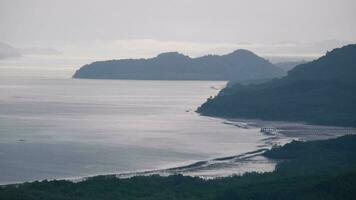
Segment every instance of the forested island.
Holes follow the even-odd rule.
[[[52,199],[71,200],[89,200],[100,199],[104,200],[119,199],[138,199],[155,200],[180,199],[184,200],[191,199],[202,199],[206,200],[213,199],[228,200],[239,199],[243,200],[252,199],[258,200],[263,199],[287,199],[291,200],[298,199],[333,199],[352,200],[356,195],[356,135],[351,135],[333,139],[321,141],[299,142],[294,141],[282,147],[276,147],[264,153],[266,157],[280,161],[274,172],[264,173],[249,173],[242,176],[205,180],[200,178],[178,175],[163,177],[157,175],[149,176],[139,176],[127,179],[120,179],[113,176],[97,176],[78,183],[62,180],[36,182],[5,186],[0,187],[0,199],[13,200],[21,199],[26,200]]]
[[[268,61],[247,50],[240,49],[225,55],[210,55],[194,58],[175,52],[161,53],[157,57],[146,59],[129,59],[102,61],[95,62],[84,66],[75,72],[72,78],[103,79],[120,79],[143,80],[226,80],[243,82],[246,81],[261,81],[283,76],[285,72]]]
[[[264,83],[247,85],[237,84],[231,85],[222,90],[216,97],[208,99],[197,111],[203,115],[227,117],[256,118],[267,120],[302,121],[314,124],[346,126],[356,127],[356,45],[353,44],[332,50],[320,58],[311,62],[299,65],[289,71],[287,76]]]

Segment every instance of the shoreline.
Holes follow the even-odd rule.
[[[29,183],[47,181],[52,181],[56,180],[58,181],[62,180],[69,181],[75,183],[87,180],[88,179],[100,176],[113,176],[124,179],[131,178],[137,176],[149,176],[153,175],[166,176],[181,174],[185,176],[198,177],[205,179],[209,179],[222,178],[228,177],[236,175],[243,175],[239,173],[233,174],[226,176],[207,177],[201,176],[197,176],[185,174],[187,172],[198,171],[210,165],[223,165],[229,162],[237,162],[239,163],[247,161],[252,158],[259,157],[263,157],[262,154],[269,149],[265,148],[259,148],[259,149],[237,155],[226,156],[222,157],[218,157],[210,159],[190,162],[189,161],[182,163],[178,165],[173,165],[170,167],[166,167],[155,169],[150,169],[134,171],[130,171],[114,173],[93,174],[93,175],[73,177],[62,178],[44,179],[39,180],[18,182],[10,183],[0,183],[0,187],[3,187],[13,185],[20,185],[25,183]],[[266,170],[265,172],[269,172],[272,170]],[[272,163],[275,165],[276,163]]]
[[[120,179],[114,176],[101,176],[93,177],[82,182],[59,181],[37,182],[25,184],[0,187],[1,195],[10,199],[21,199],[25,197],[29,199],[54,199],[66,197],[72,199],[110,199],[114,198],[123,199],[142,199],[142,197],[152,199],[170,199],[175,197],[179,199],[222,199],[239,199],[243,196],[247,199],[266,199],[266,194],[269,199],[296,197],[293,199],[321,199],[325,198],[338,199],[342,196],[352,200],[355,195],[354,188],[356,184],[356,172],[354,166],[356,166],[355,152],[356,148],[356,135],[349,135],[333,139],[319,141],[295,142],[267,151],[264,155],[269,158],[279,160],[278,170],[267,173],[254,173],[224,178],[206,180],[190,176],[176,175],[166,177],[158,176],[140,176],[127,179]]]
[[[356,128],[350,127],[334,126],[324,125],[320,125],[308,124],[304,122],[277,121],[264,120],[256,119],[231,118],[230,118],[224,118],[229,121],[233,124],[234,123],[245,123],[252,127],[261,128],[266,127],[270,128],[274,128],[281,134],[286,137],[293,138],[300,140],[306,141],[317,140],[323,140],[331,138],[343,136],[343,135],[356,134]]]
[[[269,172],[274,171],[278,161],[267,158],[261,155],[275,145],[283,145],[294,140],[310,141],[317,140],[325,140],[351,134],[356,134],[356,128],[315,125],[307,124],[299,122],[273,121],[268,121],[255,119],[225,118],[215,117],[223,120],[222,123],[240,128],[248,129],[255,128],[259,129],[264,127],[275,128],[278,134],[272,135],[268,135],[257,148],[253,151],[247,152],[237,155],[233,155],[213,158],[206,160],[187,162],[175,166],[152,169],[114,173],[98,174],[89,175],[89,176],[48,179],[0,184],[0,188],[11,185],[20,185],[26,183],[58,180],[64,180],[74,182],[74,183],[84,181],[91,178],[99,176],[113,176],[124,179],[139,176],[148,176],[153,175],[166,176],[180,174],[185,176],[198,177],[205,179],[225,178],[237,175],[238,176],[248,172]],[[253,170],[242,171],[234,173],[228,173],[224,175],[216,175],[212,174],[208,175],[204,175],[198,172],[206,172],[210,170],[218,170],[222,171],[227,170],[234,171],[233,165],[251,164],[248,162],[252,162],[257,166],[262,164],[273,165],[273,169],[257,171]],[[260,132],[262,134],[268,134]]]

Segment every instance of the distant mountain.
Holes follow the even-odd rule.
[[[311,62],[300,65],[289,71],[287,76],[279,79],[256,85],[244,85],[236,84],[230,87],[225,88],[214,98],[210,98],[197,110],[204,115],[249,118],[257,118],[271,120],[303,121],[311,123],[346,126],[356,126],[356,45],[354,44],[335,49],[318,59]]]
[[[148,80],[225,80],[240,81],[266,79],[283,76],[284,71],[276,67],[268,61],[247,50],[237,50],[229,54],[220,56],[216,55],[210,55],[194,58],[175,52],[161,53],[157,57],[146,59],[129,59],[102,61],[91,63],[80,68],[73,76],[73,78],[110,79],[125,79]]]
[[[0,41],[0,59],[11,58],[16,57],[20,57],[21,55],[20,51],[17,49],[9,45],[10,44],[2,43]]]
[[[297,66],[301,64],[303,64],[307,62],[308,61],[303,60],[301,61],[296,61],[284,62],[272,63],[279,68],[280,68],[286,72],[287,72]]]

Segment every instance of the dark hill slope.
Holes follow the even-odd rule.
[[[349,45],[338,49],[335,49],[324,56],[314,61],[300,65],[289,71],[286,77],[257,85],[251,85],[245,86],[237,84],[222,90],[218,96],[205,102],[197,111],[205,115],[230,117],[257,118],[271,120],[304,121],[309,123],[347,126],[356,126],[356,45]]]

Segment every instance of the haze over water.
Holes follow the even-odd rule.
[[[245,129],[226,124],[220,119],[200,116],[193,111],[210,96],[215,95],[227,83],[215,81],[148,81],[71,79],[70,76],[79,65],[60,62],[23,58],[22,61],[10,62],[1,62],[0,71],[0,183],[9,183],[42,179],[67,178],[104,174],[160,169],[190,164],[198,161],[240,154],[258,149],[267,137],[261,134],[257,128]],[[254,170],[260,171],[273,169],[274,164],[268,162],[261,165],[240,166],[232,170],[225,170],[224,175]]]

